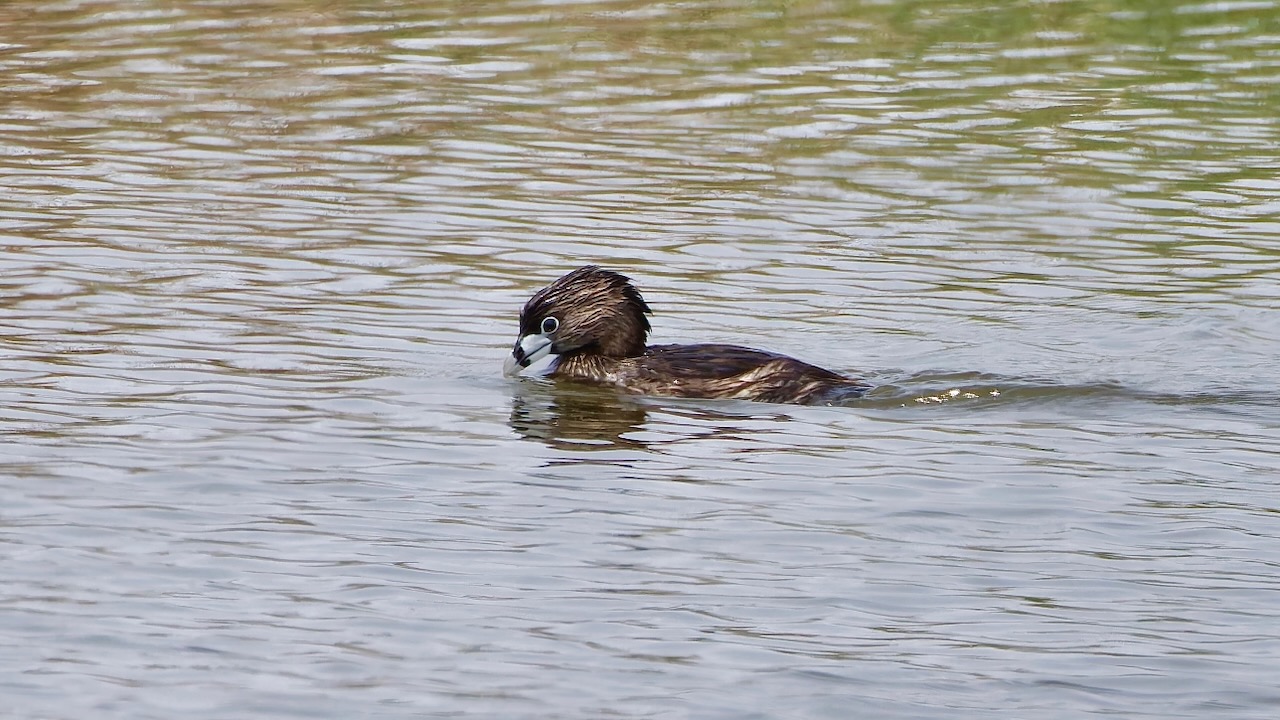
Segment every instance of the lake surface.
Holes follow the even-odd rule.
[[[0,687],[8,718],[400,718],[1276,718],[1280,693],[1280,7],[1271,1],[854,2],[127,2],[6,2],[0,10]],[[876,383],[864,402],[837,408],[635,398],[608,390],[500,376],[524,299],[553,278],[590,261],[630,274],[654,309],[654,342],[727,341],[775,349]]]

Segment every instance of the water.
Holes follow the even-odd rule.
[[[420,717],[601,718],[1274,717],[1277,706],[1279,357],[1280,11],[1273,2],[640,3],[143,3],[101,2],[8,3],[0,9],[0,338],[0,490],[0,690],[10,717],[32,718]],[[521,303],[539,286],[589,260],[633,275],[655,310],[655,342],[727,341],[780,350],[878,383],[866,401],[844,409],[622,397],[610,391],[499,377]]]

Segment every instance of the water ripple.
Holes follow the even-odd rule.
[[[4,497],[0,688],[17,714],[46,717],[375,716],[460,713],[514,717],[845,717],[851,700],[878,718],[1115,713],[1127,717],[1271,717],[1280,640],[1261,619],[1274,615],[1277,329],[1276,2],[1185,2],[1122,10],[1093,3],[658,4],[637,2],[249,6],[241,1],[166,6],[70,1],[0,6],[0,174],[1,434]],[[856,406],[831,408],[649,399],[498,373],[521,303],[541,284],[589,260],[633,275],[654,308],[655,340],[754,343],[874,380],[878,389]]]

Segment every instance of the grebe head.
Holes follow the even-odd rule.
[[[513,375],[545,356],[590,353],[617,359],[643,354],[650,326],[646,315],[651,311],[638,291],[625,276],[590,264],[565,275],[535,294],[525,305],[520,314],[519,338],[504,365],[504,375]]]

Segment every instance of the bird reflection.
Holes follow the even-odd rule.
[[[513,430],[523,437],[539,441],[558,449],[599,450],[644,447],[645,443],[625,436],[642,428],[647,418],[647,412],[637,399],[607,389],[572,383],[519,382],[513,395],[509,422]]]

